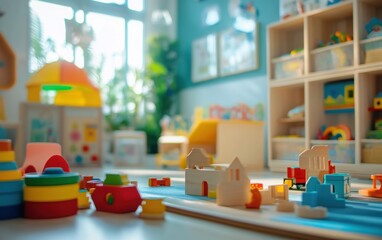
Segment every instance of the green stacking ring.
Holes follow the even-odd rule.
[[[25,178],[24,178],[26,186],[48,186],[65,185],[78,183],[80,179],[80,177],[78,173],[66,173],[60,168],[47,168],[42,174],[34,173],[29,173],[25,174]]]

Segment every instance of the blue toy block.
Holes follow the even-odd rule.
[[[0,181],[0,195],[1,197],[3,193],[4,194],[15,192],[22,192],[23,190],[24,181],[22,180],[16,180],[14,181]]]
[[[330,184],[324,184],[326,183],[319,185],[317,190],[318,200],[317,198],[318,204],[319,206],[323,206],[329,208],[340,208],[345,207],[345,200],[343,199],[337,199],[335,194],[332,191],[332,185]]]
[[[7,193],[1,193],[0,196],[0,207],[6,207],[11,206],[18,205],[23,203],[23,192],[21,191],[17,192]]]
[[[0,139],[7,139],[7,133],[5,128],[3,128],[0,124]]]
[[[307,205],[311,207],[316,207],[318,203],[318,198],[316,190],[311,192],[303,192],[302,195],[302,200],[301,204],[303,205]]]
[[[320,180],[315,176],[311,176],[306,183],[306,192],[318,191],[317,190],[318,186],[321,184]]]
[[[348,198],[350,195],[351,188],[350,179],[350,175],[347,173],[336,173],[334,174],[328,174],[324,175],[324,183],[331,184],[333,185],[333,191],[337,196],[339,198]]]
[[[13,162],[0,162],[0,171],[16,170],[17,168],[17,166],[16,162],[12,161]]]
[[[3,220],[16,218],[23,217],[23,204],[21,204],[17,205],[4,207],[0,207],[0,220]]]

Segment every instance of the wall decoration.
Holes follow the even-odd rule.
[[[256,22],[253,32],[244,32],[231,28],[221,33],[219,39],[219,75],[224,76],[243,72],[258,69],[258,25]]]
[[[217,64],[218,60],[217,53],[217,34],[210,34],[207,36],[193,41],[192,46],[192,81],[197,82],[217,77],[218,71]]]

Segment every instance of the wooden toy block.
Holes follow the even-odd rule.
[[[163,203],[163,198],[144,198],[142,199],[141,208],[141,212],[138,213],[139,217],[143,218],[152,219],[164,219],[165,211],[165,206]]]
[[[276,200],[288,200],[289,198],[289,190],[288,185],[284,184],[281,184],[277,185],[272,185],[268,186],[268,189],[260,191],[262,198],[262,204],[265,205],[271,205],[275,204]]]
[[[331,184],[327,184],[323,183],[325,184],[320,184],[316,186],[316,191],[303,192],[302,197],[302,205],[307,205],[312,207],[321,206],[329,208],[344,208],[345,206],[345,200],[340,198],[336,198],[336,194],[333,193]]]
[[[71,200],[52,202],[34,202],[24,201],[24,214],[25,218],[36,219],[45,219],[58,218],[70,216],[77,214],[78,207],[77,198]]]
[[[276,206],[276,210],[280,212],[294,212],[295,208],[295,203],[291,202],[287,200],[277,200],[275,204]]]
[[[222,175],[220,180],[217,186],[217,193],[216,204],[224,206],[231,206],[240,205],[244,206],[250,199],[250,181],[243,165],[242,165],[240,160],[236,157],[227,168]]]
[[[169,178],[158,179],[156,178],[149,178],[148,181],[148,186],[152,187],[163,186],[170,186],[171,184],[171,179]]]
[[[90,203],[88,194],[87,190],[83,189],[81,189],[79,190],[78,199],[78,209],[86,209],[90,208]]]
[[[243,205],[249,201],[250,197],[250,182],[246,172],[243,166],[238,158],[235,158],[229,165],[225,164],[216,164],[208,165],[208,158],[204,150],[200,149],[193,149],[187,157],[187,167],[185,170],[185,193],[191,195],[208,196],[209,192],[216,192],[216,204],[226,206],[239,205]]]
[[[373,197],[382,198],[382,174],[374,174],[370,176],[373,181],[373,185],[371,189],[363,189],[359,190],[359,194],[364,196]],[[379,183],[379,188],[377,188],[377,180]]]
[[[252,188],[251,191],[251,197],[249,202],[245,204],[245,207],[248,208],[259,209],[261,205],[262,200],[260,191],[259,190],[261,189],[256,188]]]
[[[28,143],[26,146],[26,154],[24,163],[21,170],[25,173],[35,172],[42,173],[46,168],[51,167],[60,167],[66,172],[70,172],[70,168],[67,162],[61,155],[61,148],[60,144],[54,143]]]
[[[102,211],[116,213],[120,213],[135,212],[141,203],[142,201],[141,197],[138,191],[136,186],[132,185],[118,186],[104,185],[102,186],[97,186],[91,194],[91,197],[96,207],[97,211]]]
[[[334,189],[334,193],[337,194],[338,198],[348,198],[350,195],[351,190],[350,179],[350,175],[347,173],[335,173],[331,174],[325,174],[324,177],[324,183],[331,184],[333,185]]]
[[[327,208],[323,207],[314,207],[299,205],[297,205],[295,209],[295,211],[296,215],[303,218],[318,219],[322,219],[326,218],[327,214]]]

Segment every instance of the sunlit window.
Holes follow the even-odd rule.
[[[128,8],[135,11],[142,11],[144,9],[143,0],[128,0]]]
[[[124,31],[125,27],[125,23],[123,18],[115,17],[107,15],[95,13],[89,13],[87,16],[87,23],[94,29],[95,39],[90,47],[90,51],[92,56],[91,65],[101,67],[101,78],[104,81],[109,81],[115,75],[115,70],[123,67],[124,63],[125,36]]]
[[[59,59],[64,59],[69,61],[73,61],[73,50],[66,45],[65,19],[72,19],[74,13],[72,8],[39,1],[30,1],[30,8],[32,13],[31,30],[31,53],[30,70],[32,72],[38,69],[45,63],[55,61]]]
[[[94,1],[104,3],[112,3],[122,5],[125,3],[125,0],[92,0]]]
[[[134,20],[130,20],[128,23],[128,66],[132,68],[141,69],[143,68],[143,54],[142,56],[143,48],[143,23],[140,21]]]

